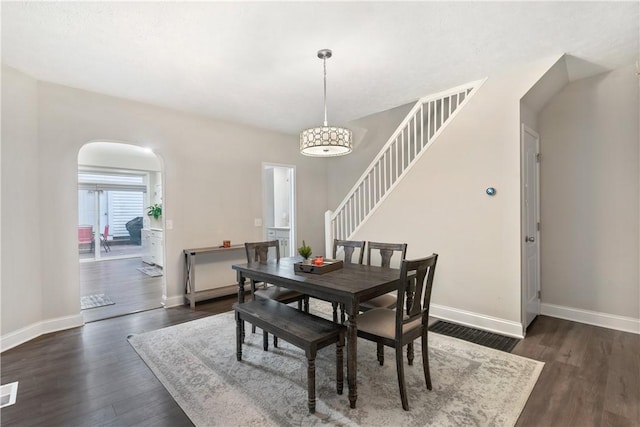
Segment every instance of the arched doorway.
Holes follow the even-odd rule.
[[[161,160],[151,151],[134,145],[115,142],[91,142],[84,145],[78,153],[78,253],[80,273],[81,306],[84,321],[88,322],[160,307],[164,288],[163,223],[161,216],[156,219],[147,215],[150,206],[162,207],[163,192]]]

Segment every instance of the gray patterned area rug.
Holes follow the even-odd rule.
[[[104,294],[93,294],[95,295],[81,296],[81,310],[82,310],[104,306],[112,305],[116,304],[109,297]]]
[[[376,345],[365,340],[358,339],[358,400],[356,409],[349,408],[345,369],[345,392],[337,396],[335,388],[335,347],[331,346],[319,351],[316,361],[316,414],[310,415],[307,408],[306,359],[302,351],[281,340],[277,349],[262,350],[262,332],[252,334],[248,328],[241,362],[236,361],[234,314],[229,312],[130,337],[130,343],[196,426],[282,426],[333,425],[358,426],[514,426],[543,368],[543,363],[435,333],[429,333],[430,362],[433,391],[426,390],[422,368],[419,340],[415,346],[416,358],[413,366],[405,365],[410,411],[403,411],[400,401],[393,350],[385,348],[385,366],[380,366],[376,359]],[[325,311],[322,303],[312,300],[311,312]]]

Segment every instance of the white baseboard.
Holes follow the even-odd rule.
[[[640,334],[640,319],[592,311],[545,303],[541,303],[541,314],[549,316],[577,322],[631,333]]]
[[[211,299],[229,296],[233,295],[237,295],[237,285],[235,284],[233,285],[223,286],[203,291],[203,292],[207,294],[206,296]],[[189,304],[185,301],[185,297],[182,295],[168,297],[164,294],[162,298],[162,303],[165,308],[167,308],[185,305],[188,306]],[[249,283],[245,283],[245,295],[249,294],[251,288]],[[201,301],[198,298],[197,301]]]
[[[470,312],[436,304],[431,304],[429,314],[432,317],[448,321],[466,326],[516,338],[523,338],[523,328],[521,323],[493,317],[481,314]]]
[[[0,352],[3,352],[14,347],[45,334],[62,330],[83,326],[84,322],[82,314],[75,315],[42,321],[9,333],[0,337]]]
[[[162,305],[166,308],[175,307],[185,305],[185,299],[183,295],[167,297],[168,296],[163,295],[162,300]]]

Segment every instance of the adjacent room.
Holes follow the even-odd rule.
[[[640,4],[636,2],[366,2],[2,2],[1,130],[0,389],[2,425],[49,426],[380,425],[397,426],[640,426]]]

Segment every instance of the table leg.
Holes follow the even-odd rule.
[[[357,326],[358,304],[359,303],[355,302],[354,303],[346,304],[345,307],[347,314],[346,324],[347,328],[347,379],[349,390],[349,395],[348,395],[351,409],[356,407],[357,393]]]
[[[245,281],[245,277],[239,272],[237,273],[238,291],[238,302],[239,304],[243,303],[245,299],[245,294],[244,296],[245,291],[244,286]],[[239,325],[241,330],[241,342],[244,342],[245,336],[245,326],[244,321],[241,321]]]
[[[186,270],[185,275],[185,292],[189,291],[190,306],[191,310],[195,310],[195,253],[189,253],[185,255],[185,266]]]

